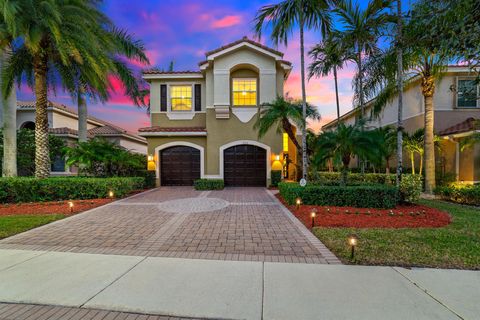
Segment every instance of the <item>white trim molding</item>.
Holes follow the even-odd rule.
[[[190,72],[192,73],[171,73],[151,74],[143,74],[142,78],[146,80],[163,79],[202,79],[204,78],[203,74],[195,72]]]
[[[258,107],[253,107],[255,106],[249,107],[238,107],[234,106],[230,109],[232,109],[232,113],[243,123],[247,123],[256,115],[258,111]]]
[[[201,131],[194,131],[190,132],[187,131],[183,132],[143,132],[139,133],[140,136],[147,137],[152,137],[159,136],[163,137],[176,136],[207,136],[207,132]]]
[[[180,146],[185,146],[194,148],[200,151],[200,178],[204,178],[205,174],[204,173],[205,166],[204,147],[201,146],[193,143],[182,141],[175,141],[173,142],[166,143],[156,147],[154,153],[155,151],[154,155],[156,158],[156,178],[160,180],[160,151],[167,148],[171,147]]]
[[[266,150],[266,161],[267,169],[266,176],[267,184],[271,177],[271,148],[267,145],[257,141],[251,140],[236,140],[220,146],[219,151],[219,175],[220,179],[224,179],[224,150],[234,146],[241,145],[253,145],[262,148]]]

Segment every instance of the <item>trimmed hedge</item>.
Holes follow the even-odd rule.
[[[348,206],[366,208],[393,208],[399,203],[399,193],[397,188],[393,186],[377,185],[351,186],[332,186],[310,185],[303,187],[296,183],[285,183],[283,182],[279,184],[279,190],[281,195],[289,205],[294,205],[296,198],[301,198],[303,203],[307,205],[311,205]]]
[[[441,196],[442,199],[459,203],[464,204],[475,205],[480,206],[480,185],[463,185],[453,184],[449,186],[443,186],[435,188],[435,193]]]
[[[364,184],[384,184],[395,185],[396,181],[396,174],[372,173],[367,173],[363,174],[359,173],[348,173],[347,184],[357,185]],[[331,184],[339,182],[341,179],[341,172],[316,172],[312,175],[311,180],[313,183],[324,184]]]
[[[224,180],[220,179],[198,179],[194,181],[194,188],[197,190],[220,190],[224,189]]]
[[[412,203],[418,201],[420,197],[423,187],[423,179],[422,175],[403,174],[400,184],[400,194],[402,201],[410,202]]]
[[[271,186],[276,187],[277,187],[280,182],[281,182],[282,178],[282,171],[280,170],[272,170],[271,173]]]
[[[86,177],[53,177],[44,179],[28,178],[21,177],[19,178],[0,178],[0,203],[36,202],[66,200],[103,198],[107,198],[110,190],[114,192],[115,197],[121,197],[126,195],[135,190],[143,189],[145,186],[145,178],[139,177],[92,178]]]

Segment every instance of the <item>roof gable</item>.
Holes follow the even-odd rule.
[[[265,54],[273,57],[279,60],[283,59],[283,53],[280,52],[274,49],[252,40],[245,36],[241,39],[228,44],[216,49],[209,51],[205,53],[207,60],[210,60],[214,58],[227,53],[234,50],[244,47],[248,47],[257,51],[261,52]]]

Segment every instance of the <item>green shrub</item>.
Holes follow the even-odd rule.
[[[0,203],[8,203],[50,201],[82,199],[107,198],[110,190],[114,192],[115,197],[121,197],[126,195],[135,190],[144,189],[145,178],[139,177],[96,178],[76,177],[53,177],[44,179],[28,178],[0,178]]]
[[[154,171],[142,170],[137,173],[137,176],[142,177],[144,177],[145,180],[144,185],[145,188],[154,188],[156,185],[156,172]]]
[[[419,200],[422,191],[423,185],[423,180],[421,175],[403,174],[400,184],[400,194],[402,201],[411,202],[415,202]]]
[[[220,190],[224,189],[224,180],[220,179],[198,179],[194,181],[194,188],[197,190]]]
[[[349,186],[338,186],[310,185],[303,187],[296,183],[285,183],[283,182],[278,184],[280,193],[288,204],[294,204],[297,197],[301,198],[303,203],[309,205],[351,206],[365,208],[392,208],[396,206],[399,200],[398,190],[395,186],[377,185]]]
[[[450,184],[452,185],[437,187],[434,192],[442,197],[440,198],[447,200],[452,201],[463,204],[476,205],[480,205],[480,185]]]
[[[396,181],[396,174],[372,173],[367,173],[363,174],[359,173],[349,173],[347,177],[347,184],[359,185],[360,184],[384,184],[395,185]],[[341,181],[341,172],[314,172],[311,178],[311,182],[318,184],[330,184]]]
[[[276,187],[277,187],[280,182],[281,182],[282,176],[282,171],[280,170],[272,170],[271,173],[271,186]]]

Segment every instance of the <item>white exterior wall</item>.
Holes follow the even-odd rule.
[[[134,141],[124,138],[120,138],[119,143],[119,145],[133,152],[134,152],[138,153],[147,155],[147,145],[145,142],[144,144]]]

